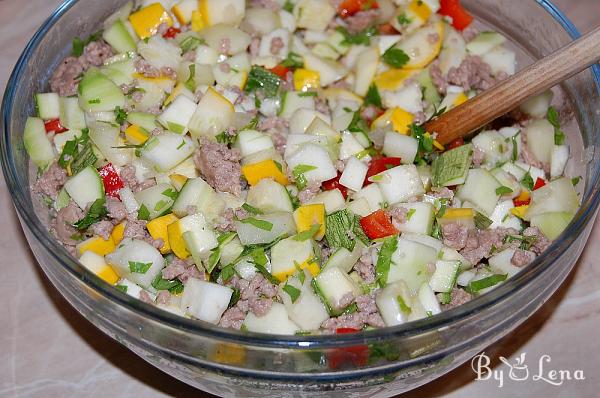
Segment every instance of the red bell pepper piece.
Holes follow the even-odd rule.
[[[531,201],[531,198],[527,198],[526,200],[519,200],[516,198],[512,200],[515,207],[526,206],[524,205],[529,205]]]
[[[371,177],[391,168],[401,165],[401,159],[397,157],[386,157],[382,158],[371,160],[365,179],[364,186],[369,185],[371,182],[367,180]]]
[[[441,0],[439,14],[446,16],[452,17],[452,26],[456,29],[462,31],[472,23],[474,18],[463,7],[460,3],[460,0]]]
[[[54,119],[44,122],[45,129],[47,133],[52,132],[59,134],[69,130],[68,129],[62,126],[59,120],[60,119]]]
[[[537,190],[537,189],[541,188],[546,185],[546,183],[542,178],[538,177],[534,185],[533,190]]]
[[[123,182],[114,166],[110,163],[108,163],[99,170],[99,174],[102,179],[106,195],[120,199],[118,191],[125,186],[124,182]]]
[[[461,137],[456,139],[451,142],[446,146],[446,150],[450,150],[461,146],[464,145],[464,139]]]
[[[280,77],[280,78],[285,80],[288,72],[290,71],[290,69],[280,64],[279,64],[274,67],[268,70],[270,71]]]
[[[334,178],[329,180],[322,183],[322,188],[327,191],[330,190],[339,189],[345,199],[347,199],[348,194],[347,192],[347,188],[339,183],[340,177],[341,177],[341,173],[337,173],[339,174]]]
[[[164,38],[174,38],[178,35],[177,34],[181,33],[181,30],[177,28],[173,27],[170,27],[163,35]]]
[[[398,234],[399,231],[393,225],[390,218],[385,211],[380,209],[361,219],[360,222],[362,228],[366,235],[371,239],[377,239],[386,237],[392,235]]]
[[[327,358],[328,364],[331,369],[338,369],[348,362],[355,366],[364,366],[368,363],[369,355],[368,345],[359,345],[357,346],[353,346],[336,349],[334,349],[327,354]],[[336,328],[336,334],[343,334],[360,332],[360,330],[352,328]]]
[[[339,4],[338,9],[338,13],[342,18],[346,18],[351,16],[361,11],[364,11],[372,9],[378,9],[379,7],[378,3],[374,0],[344,0]]]
[[[379,33],[382,35],[395,35],[399,33],[391,24],[387,23],[386,23],[379,26]]]

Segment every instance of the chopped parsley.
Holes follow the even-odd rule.
[[[316,166],[302,164],[298,164],[292,171],[293,175],[297,186],[299,190],[304,190],[308,183],[304,174],[307,172],[318,169]]]
[[[373,27],[369,27],[357,33],[352,33],[348,31],[345,27],[340,26],[335,29],[345,37],[341,44],[348,45],[364,45],[366,46],[370,45],[371,41],[370,39],[378,34],[377,28]]]
[[[99,40],[102,36],[102,32],[100,31],[94,33],[84,40],[79,37],[75,37],[72,42],[72,55],[76,57],[83,55],[85,47],[90,43]]]
[[[301,291],[297,288],[287,283],[283,286],[282,290],[287,293],[290,297],[292,303],[295,303],[299,297],[301,293]]]
[[[379,285],[383,288],[387,283],[388,275],[392,261],[392,254],[396,251],[398,242],[397,236],[392,236],[385,239],[379,253],[376,265],[376,279]]]
[[[364,100],[364,106],[373,105],[379,108],[382,108],[382,101],[378,90],[376,85],[372,83],[368,90]]]
[[[114,111],[116,119],[116,121],[119,125],[123,125],[127,119],[127,112],[123,109],[121,107],[117,106]]]
[[[128,286],[124,285],[115,285],[115,289],[116,288],[124,293],[127,293],[128,289]]]
[[[469,293],[473,294],[478,292],[482,290],[496,285],[502,282],[507,279],[508,275],[506,274],[496,274],[477,280],[471,281],[465,290]]]
[[[577,186],[579,183],[582,177],[580,176],[578,176],[571,179],[571,181],[573,186]]]
[[[194,92],[196,88],[195,78],[196,70],[196,63],[195,65],[194,63],[189,65],[189,77],[185,83],[184,82],[185,87],[189,89],[190,91]]]
[[[409,221],[410,221],[410,220],[415,213],[416,211],[416,209],[412,208],[407,212],[406,216],[406,220]]]
[[[150,217],[150,213],[147,207],[143,204],[142,204],[139,209],[138,212],[138,219],[140,220],[144,220],[148,221]]]
[[[397,16],[397,20],[400,25],[407,25],[411,23],[413,21],[404,13]]]
[[[105,206],[105,197],[98,199],[94,201],[85,217],[73,224],[75,228],[81,231],[86,229],[92,225],[100,221],[104,217],[108,214],[108,212]]]
[[[170,293],[175,294],[179,293],[183,291],[183,285],[181,281],[177,279],[169,280],[163,279],[161,274],[159,273],[156,277],[151,284],[156,290],[168,290]]]
[[[271,231],[273,227],[273,223],[263,220],[257,219],[253,217],[249,217],[238,221],[244,224],[249,224],[257,228],[267,231]]]
[[[403,50],[393,46],[386,50],[382,56],[383,61],[387,64],[395,68],[402,68],[408,61],[409,63],[410,58]]]
[[[476,211],[474,217],[474,221],[475,225],[479,230],[483,230],[488,228],[488,227],[492,225],[493,221],[488,218],[488,217],[481,213]]]
[[[172,188],[168,188],[160,194],[162,194],[164,196],[171,198],[172,200],[176,200],[178,196],[178,192],[174,189]]]
[[[288,56],[284,59],[281,63],[282,66],[288,68],[302,68],[304,65],[304,61],[302,56],[294,52],[289,52]]]
[[[532,177],[530,173],[528,171],[521,180],[520,183],[526,188],[531,191],[534,187],[534,182]]]
[[[195,49],[199,46],[206,43],[205,42],[204,40],[194,36],[187,36],[180,44],[180,46],[183,51],[184,54],[190,51]]]
[[[562,145],[565,140],[565,135],[563,131],[562,131],[560,127],[559,115],[554,107],[550,106],[547,112],[547,120],[551,123],[554,128],[554,137],[555,145]]]
[[[242,205],[242,209],[243,209],[250,214],[256,215],[260,215],[265,213],[261,210],[248,204],[249,203],[245,203]]]
[[[128,262],[129,266],[130,272],[135,273],[141,274],[145,274],[151,267],[153,263],[152,262],[146,263],[131,261]]]
[[[82,130],[81,136],[72,140],[66,142],[57,163],[66,170],[70,176],[78,173],[85,168],[96,163],[97,158],[93,150],[89,135],[89,131],[87,128]]]
[[[495,191],[497,195],[503,195],[513,193],[513,191],[511,188],[504,186],[500,186]]]
[[[312,238],[319,230],[321,228],[321,224],[313,224],[310,229],[303,231],[298,233],[294,238],[297,241],[305,241]]]

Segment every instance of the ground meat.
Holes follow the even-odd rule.
[[[272,137],[273,144],[276,150],[279,154],[284,155],[286,147],[287,139],[285,135],[280,132],[275,132],[271,134],[271,139]]]
[[[456,250],[461,250],[466,246],[468,237],[468,228],[455,222],[449,223],[442,226],[443,243],[447,246]]]
[[[313,181],[309,181],[305,189],[301,191],[298,193],[298,197],[299,201],[303,204],[305,204],[311,201],[320,191],[320,183]]]
[[[183,61],[190,62],[194,62],[196,58],[196,50],[190,50],[183,55]]]
[[[163,36],[166,34],[170,27],[167,23],[161,23],[157,28],[157,34]]]
[[[143,302],[147,303],[148,304],[154,304],[154,302],[148,292],[144,290],[141,290],[139,294],[139,299]]]
[[[160,70],[162,76],[176,81],[178,76],[176,71],[169,67],[162,67]]]
[[[371,10],[361,11],[345,19],[347,26],[348,31],[352,33],[358,33],[375,24],[376,20],[379,15],[379,9],[373,9]]]
[[[260,49],[260,42],[261,42],[260,38],[256,37],[255,37],[251,40],[250,44],[249,49],[250,56],[253,57],[253,58],[258,56]]]
[[[329,332],[333,332],[339,328],[346,328],[361,329],[368,325],[374,327],[384,327],[385,325],[379,313],[378,312],[374,297],[370,295],[361,295],[356,298],[356,302],[358,309],[356,313],[347,314],[334,318],[330,318],[322,323],[322,327]]]
[[[82,62],[87,65],[98,66],[103,65],[105,61],[109,58],[113,56],[113,52],[111,47],[107,43],[102,40],[98,41],[94,41],[85,46],[83,54],[80,58]]]
[[[318,243],[320,248],[321,258],[321,263],[324,264],[328,261],[327,260],[331,254],[335,251],[335,249],[330,247],[323,241],[319,242]]]
[[[258,122],[257,129],[258,131],[269,132],[282,132],[287,134],[289,127],[289,122],[282,118],[276,116],[267,117],[262,119]]]
[[[281,5],[275,0],[252,0],[252,7],[257,8],[263,8],[268,9],[275,12],[279,12],[281,9]]]
[[[439,66],[439,61],[435,60],[437,61],[432,62],[429,70],[430,76],[435,87],[440,93],[445,94],[448,87],[448,83],[441,70]]]
[[[108,216],[115,225],[119,223],[124,220],[127,216],[127,211],[125,206],[119,199],[112,197],[108,196],[106,199],[106,208],[108,212]]]
[[[286,78],[281,81],[280,86],[283,91],[293,91],[294,89],[293,77],[293,73],[292,71],[288,71],[285,76],[285,77]]]
[[[102,220],[102,221],[95,223],[91,225],[88,231],[94,235],[100,236],[105,240],[109,239],[114,226],[110,221]]]
[[[524,162],[532,166],[543,169],[546,173],[550,173],[550,166],[548,163],[544,163],[538,160],[535,156],[530,150],[527,144],[527,134],[520,134],[522,143],[521,148],[522,148],[521,152],[521,156]]]
[[[285,44],[281,38],[279,37],[275,37],[271,39],[270,50],[271,54],[276,55],[278,55],[285,46]]]
[[[342,160],[337,160],[335,164],[335,167],[338,172],[343,173],[344,169],[345,171],[346,163]]]
[[[171,301],[171,293],[167,290],[163,290],[158,293],[158,294],[156,298],[156,303],[158,304],[165,305],[169,305]]]
[[[250,282],[246,288],[241,290],[240,298],[244,300],[249,300],[253,298],[257,298],[261,296],[268,298],[272,298],[276,297],[277,293],[277,287],[272,284],[261,274],[257,273]]]
[[[420,111],[416,113],[415,112],[413,122],[417,124],[419,124],[423,123],[427,120],[427,116],[424,111]]]
[[[68,246],[74,246],[79,242],[73,239],[73,236],[78,234],[79,232],[72,224],[84,217],[84,212],[79,208],[75,202],[71,201],[68,206],[65,207],[58,211],[56,217],[53,221],[52,226],[52,230],[57,239],[62,243]]]
[[[367,105],[361,112],[361,117],[369,124],[377,117],[379,110],[379,108],[374,105]]]
[[[172,280],[178,277],[184,273],[187,265],[185,261],[182,260],[175,256],[172,261],[161,271],[162,275],[162,278],[168,280]]]
[[[358,261],[354,266],[354,270],[358,273],[362,280],[367,283],[373,283],[375,280],[375,268],[372,259],[371,251],[367,248],[365,248],[362,253]]]
[[[239,300],[236,305],[229,309],[225,311],[219,322],[219,326],[227,328],[230,328],[239,330],[241,327],[249,309],[248,308],[248,302],[245,300]]]
[[[458,68],[452,67],[448,70],[447,81],[451,84],[462,87],[465,91],[473,89],[481,91],[490,88],[498,81],[492,74],[491,68],[487,63],[483,62],[481,58],[477,56],[471,56],[469,55],[463,60]]]
[[[241,208],[235,209],[227,208],[215,223],[215,229],[221,232],[228,232],[236,230],[235,223],[236,218],[240,220],[248,217],[247,211]]]
[[[218,66],[220,71],[224,73],[230,73],[231,69],[231,67],[229,63],[225,62],[220,62]]]
[[[474,146],[473,148],[473,152],[472,159],[474,165],[479,166],[483,163],[485,156],[485,152],[478,148],[479,147]]]
[[[453,200],[454,198],[454,191],[446,187],[433,187],[432,190],[432,195],[434,198],[443,199]]]
[[[48,168],[37,180],[32,187],[35,192],[46,195],[52,199],[55,200],[60,190],[67,180],[67,172],[54,161]]]
[[[402,224],[406,223],[407,219],[408,210],[403,207],[393,207],[386,210],[387,215],[391,218],[392,223],[396,229],[400,230]]]
[[[249,310],[258,316],[264,316],[270,309],[273,303],[273,299],[277,297],[277,287],[264,278],[261,274],[257,273],[251,281],[248,281],[235,276],[227,283],[232,287],[240,291],[240,299],[235,306],[225,311],[219,323],[220,326],[230,328],[239,329]]]
[[[498,228],[494,229],[488,229],[479,231],[475,230],[470,230],[465,247],[460,253],[472,264],[477,264],[482,259],[490,256],[490,252],[493,247],[498,248],[502,247],[504,243],[504,238],[508,235],[515,235],[519,232],[511,228]]]
[[[58,93],[62,97],[72,96],[77,94],[77,89],[79,81],[86,68],[77,57],[66,57],[61,63],[54,72],[50,82],[51,91]]]
[[[468,42],[472,40],[476,37],[478,33],[478,29],[474,27],[471,25],[463,30],[462,33],[464,40]]]
[[[537,227],[527,227],[523,232],[523,236],[528,237],[534,237],[535,239],[530,249],[536,254],[539,255],[549,247],[551,241],[546,238]]]
[[[196,152],[193,157],[194,162],[208,183],[218,191],[231,193],[235,195],[239,195],[242,189],[241,180],[241,170],[240,161],[241,157],[238,151],[230,149],[224,144],[212,142],[205,138],[200,141],[201,146]]]
[[[147,221],[137,219],[137,214],[128,214],[127,217],[124,232],[124,238],[129,238],[141,240],[145,241],[150,244],[157,249],[161,249],[165,242],[161,239],[154,239],[149,233],[146,228]]]
[[[201,280],[205,280],[205,276],[204,272],[200,271],[196,265],[192,263],[193,264],[187,264],[186,262],[186,267],[183,273],[178,276],[178,279],[184,284],[186,284],[189,279],[193,278]]]
[[[222,54],[227,54],[230,50],[231,46],[231,42],[229,38],[222,38],[219,44],[219,52]]]
[[[448,304],[442,306],[442,309],[445,310],[457,307],[458,306],[464,304],[472,299],[472,295],[468,293],[462,289],[458,288],[453,288],[450,301]]]
[[[139,182],[136,177],[136,170],[134,165],[128,165],[123,167],[119,173],[120,178],[123,180],[124,184],[128,187],[135,193],[151,187],[156,185],[156,181],[153,177],[142,182]]]
[[[151,65],[148,61],[141,57],[137,57],[134,63],[135,68],[136,72],[148,78],[156,78],[160,77],[160,70]]]
[[[350,82],[349,84],[347,80],[340,80],[331,84],[329,87],[335,88],[346,89],[351,89],[351,87]]]
[[[315,100],[315,110],[325,115],[330,115],[331,111],[328,105],[326,100],[320,97],[316,97]]]
[[[511,259],[511,264],[515,265],[517,267],[522,267],[527,265],[532,262],[535,258],[535,253],[528,251],[520,249],[516,249]]]

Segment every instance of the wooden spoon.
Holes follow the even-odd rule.
[[[463,137],[510,111],[529,98],[538,94],[573,76],[579,72],[600,61],[600,26],[584,36],[553,53],[545,57],[498,84],[425,124],[425,130],[437,134],[437,140],[443,144],[447,144],[458,138]]]

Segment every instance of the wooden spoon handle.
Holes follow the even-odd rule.
[[[543,58],[512,76],[457,107],[430,121],[425,124],[425,129],[430,132],[436,132],[438,141],[443,144],[447,144],[458,138],[463,137],[484,125],[507,113],[529,98],[544,91],[569,78],[600,60],[600,26],[584,36],[548,56]]]

